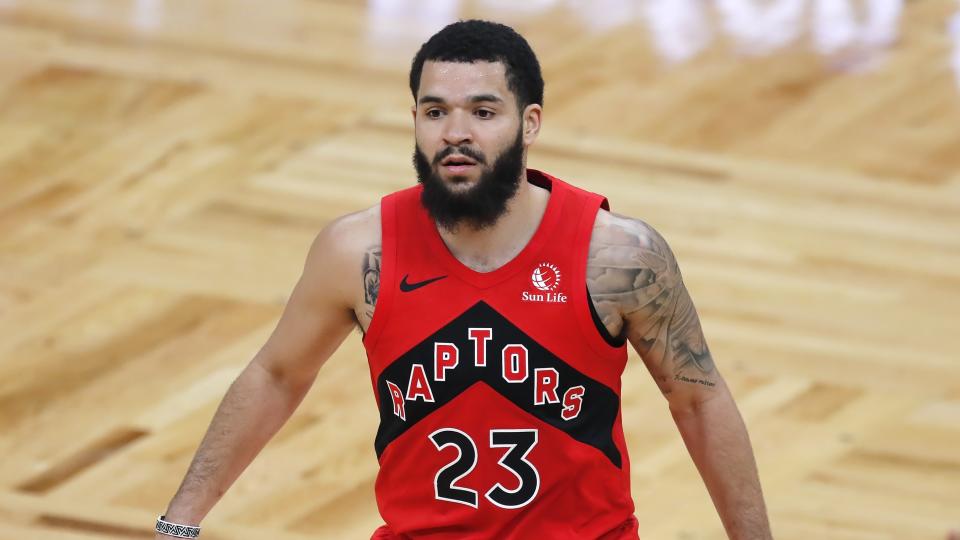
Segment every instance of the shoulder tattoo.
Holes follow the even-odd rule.
[[[598,220],[591,242],[587,266],[587,282],[591,298],[608,329],[619,332],[625,329],[627,337],[646,361],[659,365],[658,382],[663,390],[667,378],[675,381],[693,383],[711,387],[715,385],[714,364],[702,332],[700,322],[674,256],[665,240],[651,227],[644,222],[610,214],[608,219]]]
[[[376,245],[368,248],[364,253],[361,268],[361,273],[363,289],[363,303],[357,311],[357,315],[358,321],[364,330],[368,327],[372,319],[375,306],[378,297],[380,285],[381,263],[381,246]]]

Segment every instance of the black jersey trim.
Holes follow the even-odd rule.
[[[600,317],[593,302],[588,289],[587,294],[587,301],[592,319],[598,331],[607,344],[613,347],[620,347],[626,344],[626,336],[622,327],[621,331],[618,336],[612,336]]]

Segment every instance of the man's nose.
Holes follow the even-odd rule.
[[[452,146],[458,146],[462,144],[472,142],[472,137],[469,122],[466,114],[459,111],[453,111],[447,116],[447,120],[444,127],[443,135],[445,143]]]

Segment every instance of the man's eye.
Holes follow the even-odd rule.
[[[492,111],[484,109],[480,109],[476,111],[476,113],[480,118],[484,119],[488,119],[493,117],[495,113]]]
[[[431,118],[438,118],[442,115],[442,111],[438,109],[431,109],[426,112],[426,115]]]

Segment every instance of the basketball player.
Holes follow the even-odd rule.
[[[380,467],[375,494],[385,525],[373,533],[376,539],[638,539],[620,409],[620,384],[629,342],[638,352],[668,402],[669,408],[731,539],[769,539],[771,535],[752,450],[743,421],[707,347],[696,312],[667,242],[645,222],[612,213],[605,199],[526,166],[527,149],[537,140],[543,113],[543,82],[538,61],[526,41],[509,27],[482,21],[462,21],[444,28],[425,43],[415,57],[410,74],[418,185],[385,197],[379,205],[335,220],[319,233],[308,254],[304,271],[272,336],[228,391],[159,529],[174,530],[168,523],[196,526],[300,403],[322,365],[356,325],[362,332],[381,420],[374,444]]]

